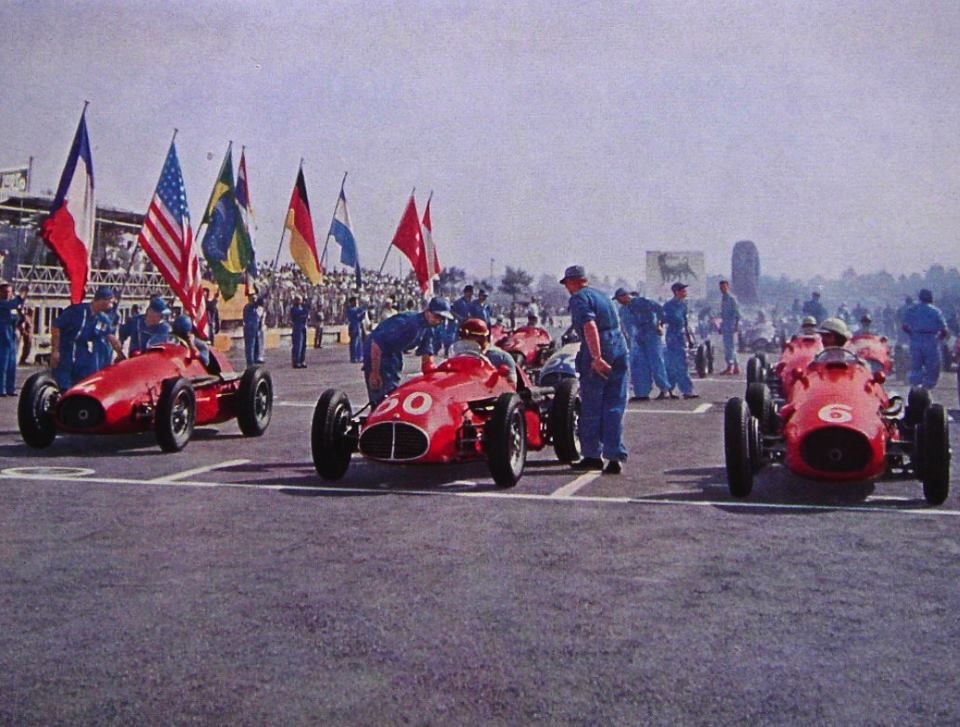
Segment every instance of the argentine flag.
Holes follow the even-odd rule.
[[[352,230],[344,191],[342,186],[328,235],[328,244],[331,239],[341,247],[340,263],[344,265],[355,268],[358,282],[360,285],[360,268],[359,257],[356,242]]]

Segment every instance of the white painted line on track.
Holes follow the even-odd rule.
[[[242,483],[187,481],[147,481],[119,478],[108,478],[91,476],[75,477],[40,475],[10,475],[0,470],[0,480],[35,481],[42,483],[113,484],[118,485],[168,487],[222,488],[275,491],[311,492],[317,494],[353,494],[375,496],[435,496],[563,503],[608,504],[714,508],[732,510],[819,511],[841,513],[858,513],[936,517],[960,517],[960,511],[934,508],[899,508],[891,506],[852,505],[784,504],[735,500],[721,500],[651,499],[647,497],[615,497],[571,495],[566,497],[529,493],[515,493],[496,490],[484,491],[453,491],[445,489],[423,490],[383,490],[370,487],[341,487],[290,485],[279,483]]]
[[[673,414],[696,415],[705,413],[714,406],[710,403],[705,402],[700,404],[695,408],[691,410],[659,409],[647,408],[630,408],[626,409],[626,413],[661,414]]]
[[[273,404],[275,406],[294,407],[303,408],[313,408],[316,406],[316,402],[306,402],[284,401],[274,401]]]
[[[215,470],[249,463],[250,459],[235,459],[211,465],[191,469],[169,475],[167,475],[147,481],[149,484],[160,484],[168,482],[175,482],[185,480],[196,475]]]
[[[550,495],[550,497],[557,498],[565,498],[573,495],[582,488],[596,479],[603,473],[600,471],[590,471],[582,474],[569,483],[559,488]]]

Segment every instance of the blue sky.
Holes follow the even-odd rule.
[[[343,173],[362,263],[379,266],[412,186],[421,208],[434,189],[433,220],[441,261],[483,274],[508,264],[551,274],[576,261],[602,275],[642,279],[646,249],[703,249],[709,272],[728,274],[731,247],[740,238],[757,242],[764,273],[836,277],[843,269],[916,271],[936,262],[957,266],[960,228],[960,4],[954,2],[527,2],[283,3],[282,7],[252,2],[32,2],[0,3],[0,47],[4,48],[0,168],[34,159],[34,190],[55,188],[84,99],[91,100],[88,117],[100,203],[143,211],[150,200],[174,126],[193,217],[199,219],[229,139],[246,146],[260,257],[273,259],[299,159],[303,158],[318,239],[326,233]]]

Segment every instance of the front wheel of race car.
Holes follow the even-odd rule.
[[[764,360],[757,354],[748,359],[746,367],[746,378],[748,385],[755,383],[763,383],[765,376],[764,367],[765,369]]]
[[[60,393],[59,387],[51,374],[45,370],[32,375],[24,383],[18,403],[18,426],[24,441],[30,447],[39,449],[48,447],[54,441],[56,434],[56,427],[53,420],[52,411]]]
[[[162,385],[154,422],[157,441],[162,450],[166,452],[176,452],[182,450],[191,439],[195,424],[196,408],[195,394],[189,380],[182,378],[164,380]]]
[[[512,393],[503,393],[497,400],[491,417],[484,427],[484,437],[490,471],[497,486],[503,488],[513,487],[522,476],[525,467],[526,453],[526,430],[524,413],[519,397]]]
[[[746,403],[737,396],[727,401],[724,414],[724,445],[729,493],[734,497],[745,498],[752,492],[754,470],[757,454],[751,451],[751,439],[750,414]]]
[[[923,423],[919,432],[921,456],[921,477],[925,500],[932,505],[940,505],[945,501],[949,493],[950,465],[950,452],[947,416],[944,407],[939,404],[932,404],[925,410]]]
[[[769,387],[764,383],[748,383],[745,398],[750,414],[758,420],[761,433],[766,434],[774,433],[776,415],[773,400]]]
[[[314,411],[311,430],[311,447],[314,466],[319,475],[326,480],[338,480],[343,477],[349,467],[353,449],[352,443],[348,437],[352,410],[348,397],[344,392],[334,389],[328,389],[319,398]]]
[[[262,366],[255,366],[245,370],[241,379],[238,392],[237,419],[239,427],[244,436],[251,437],[261,436],[266,430],[271,420],[273,396],[272,379],[268,371]]]
[[[579,423],[581,403],[579,393],[579,382],[576,378],[570,377],[561,380],[556,387],[549,420],[550,433],[557,459],[561,462],[568,463],[576,461],[580,458],[579,435]]]

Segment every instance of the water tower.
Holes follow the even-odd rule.
[[[732,291],[740,303],[747,304],[757,304],[759,300],[758,289],[759,285],[760,265],[759,254],[756,246],[752,241],[743,240],[736,243],[733,248],[731,266],[731,283]]]

